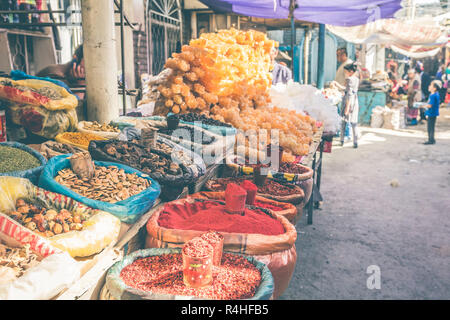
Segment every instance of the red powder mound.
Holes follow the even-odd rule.
[[[249,180],[244,180],[240,185],[241,187],[247,191],[246,204],[250,205],[254,205],[255,199],[257,192],[258,189],[256,185]]]
[[[231,183],[227,185],[225,192],[225,194],[226,210],[230,213],[242,214],[245,209],[246,200],[247,192],[236,184],[235,183]]]
[[[284,233],[285,231],[281,223],[267,214],[260,210],[256,210],[245,209],[244,215],[235,215],[227,213],[224,205],[213,201],[199,201],[192,203],[178,204],[170,203],[166,204],[158,219],[158,224],[162,227],[170,229],[205,231],[214,230],[219,232],[240,233],[271,235],[278,235]]]

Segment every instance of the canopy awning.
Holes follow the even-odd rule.
[[[230,12],[243,15],[271,19],[285,19],[289,18],[291,1],[295,1],[294,19],[318,23],[341,26],[353,26],[365,24],[380,19],[393,17],[395,13],[402,8],[401,4],[401,0],[341,0],[333,2],[320,0],[199,0],[214,10]]]

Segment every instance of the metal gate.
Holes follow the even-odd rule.
[[[149,53],[149,59],[148,63],[149,67],[149,73],[155,75],[162,71],[166,60],[170,57],[172,53],[181,49],[182,37],[182,18],[179,0],[150,0],[147,2],[146,13],[146,18],[147,34]]]

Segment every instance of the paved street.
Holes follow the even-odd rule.
[[[334,144],[332,154],[325,154],[322,183],[322,194],[325,199],[320,210],[315,211],[313,225],[307,225],[305,214],[297,224],[298,235],[297,244],[298,258],[295,272],[290,285],[280,299],[450,299],[450,109],[442,110],[437,123],[437,145],[427,146],[422,144],[426,139],[426,124],[397,131],[381,129],[362,128],[360,147],[355,150],[349,142],[342,148]],[[380,266],[381,274],[381,289],[368,290],[366,283],[369,274],[365,272],[370,265]]]

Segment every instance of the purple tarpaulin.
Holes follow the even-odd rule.
[[[401,0],[339,0],[334,2],[321,0],[296,0],[297,7],[294,12],[294,19],[312,22],[341,26],[350,26],[361,25],[379,19],[391,18],[401,7]],[[201,2],[215,10],[231,12],[243,15],[271,19],[285,19],[289,18],[289,6],[290,0],[200,0]]]

